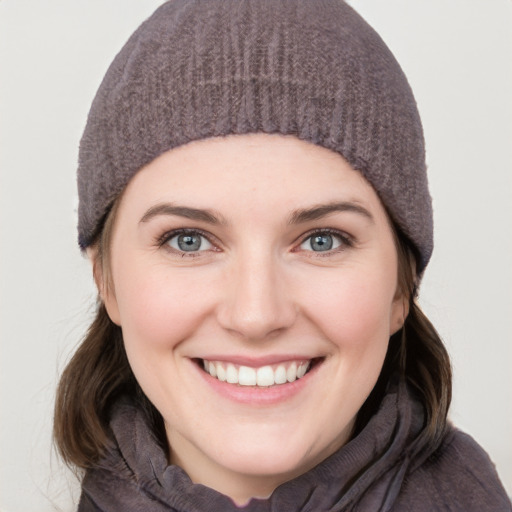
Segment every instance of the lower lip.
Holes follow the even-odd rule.
[[[314,377],[322,363],[318,362],[312,369],[301,378],[294,381],[294,382],[266,387],[242,386],[221,381],[211,376],[200,368],[195,362],[193,364],[206,384],[218,394],[230,400],[244,404],[259,405],[270,405],[279,403],[290,399],[301,392],[310,382]]]

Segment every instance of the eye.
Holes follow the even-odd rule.
[[[338,233],[334,233],[327,231],[323,231],[319,232],[316,232],[304,239],[300,246],[302,250],[317,252],[326,252],[336,250],[343,246],[348,247],[352,245],[350,240],[348,237]]]
[[[211,250],[213,247],[212,243],[203,235],[199,232],[195,231],[188,231],[174,234],[167,237],[164,243],[171,247],[173,249],[180,252],[197,252]]]

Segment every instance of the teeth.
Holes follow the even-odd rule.
[[[228,364],[226,370],[226,380],[228,383],[235,384],[239,383],[238,375],[238,371],[237,370],[233,364]]]
[[[297,378],[297,366],[295,362],[291,364],[287,370],[287,378],[288,382],[294,382]]]
[[[302,378],[305,374],[308,368],[308,365],[306,364],[301,363],[298,368],[297,371],[297,378]]]
[[[257,382],[256,369],[244,366],[240,366],[238,373],[238,383],[243,386],[254,386]]]
[[[311,361],[294,361],[271,366],[267,365],[262,367],[256,368],[245,366],[236,366],[231,363],[224,363],[216,361],[209,361],[203,360],[203,366],[206,372],[220,381],[243,386],[249,386],[268,387],[292,382],[303,377],[309,369]]]
[[[274,376],[274,377],[275,384],[283,384],[287,382],[287,374],[286,369],[283,365],[279,365],[276,370]]]
[[[217,375],[216,375],[218,380],[223,382],[226,381],[226,372],[223,366],[222,365],[218,365],[217,367],[216,365],[216,371]],[[213,376],[215,376],[211,374],[211,373],[209,374]]]
[[[275,382],[275,378],[274,373],[271,366],[265,366],[257,369],[257,385],[264,387],[273,386]]]

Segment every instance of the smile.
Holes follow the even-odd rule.
[[[293,382],[303,377],[311,368],[313,360],[305,360],[289,361],[278,364],[261,366],[257,368],[218,361],[211,361],[203,359],[202,364],[205,371],[212,377],[222,382],[242,386],[269,387]]]

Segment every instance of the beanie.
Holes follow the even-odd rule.
[[[112,205],[135,173],[162,153],[195,140],[228,135],[260,132],[295,136],[339,153],[370,182],[397,228],[413,247],[417,261],[417,273],[422,273],[430,258],[433,247],[432,205],[427,183],[423,131],[413,94],[399,65],[378,34],[343,0],[171,0],[164,4],[136,30],[111,64],[94,99],[80,145],[78,175],[79,208],[78,215],[79,244],[83,250],[94,242]]]

